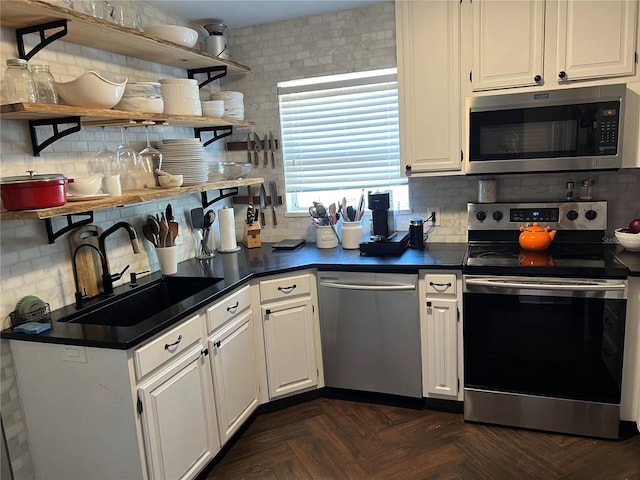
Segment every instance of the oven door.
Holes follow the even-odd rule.
[[[622,365],[627,284],[625,280],[607,280],[465,275],[464,280],[464,354],[465,388],[604,403],[620,404]]]

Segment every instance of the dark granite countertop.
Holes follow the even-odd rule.
[[[409,249],[399,256],[361,256],[358,250],[345,250],[341,248],[319,249],[313,244],[308,244],[296,250],[273,250],[270,244],[263,244],[262,248],[250,249],[243,248],[237,253],[217,253],[213,259],[206,261],[191,259],[179,264],[178,273],[172,277],[195,278],[224,278],[199,293],[133,326],[119,327],[71,323],[57,321],[76,312],[75,306],[71,305],[52,312],[52,330],[38,335],[15,333],[10,328],[1,332],[1,338],[50,343],[67,344],[116,349],[129,349],[185,319],[207,305],[255,277],[291,272],[308,268],[316,268],[320,270],[414,273],[423,268],[461,268],[466,249],[466,243],[429,243],[424,250]],[[159,280],[162,276],[157,272],[139,280],[141,285]],[[130,286],[124,285],[114,289],[117,295],[131,290]]]
[[[616,259],[627,267],[630,276],[640,276],[640,252],[632,252],[625,249],[618,244],[615,248],[615,255]]]

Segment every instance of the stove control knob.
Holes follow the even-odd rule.
[[[475,216],[478,221],[484,221],[486,218],[486,213],[483,211],[478,211]]]
[[[496,221],[500,221],[503,217],[503,213],[500,211],[494,211],[492,215],[493,219]]]
[[[570,210],[567,214],[567,218],[572,221],[577,219],[579,215],[577,211],[575,210]]]
[[[594,220],[597,216],[597,212],[593,210],[588,210],[585,214],[586,219],[589,220]]]

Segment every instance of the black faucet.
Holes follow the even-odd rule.
[[[81,292],[78,277],[77,265],[76,260],[77,253],[84,247],[88,247],[94,249],[98,254],[100,256],[102,269],[102,276],[104,279],[105,273],[108,273],[108,267],[105,255],[97,248],[91,244],[80,244],[75,250],[73,254],[72,264],[74,280],[76,288],[75,296],[76,304],[76,308],[80,309],[82,306],[84,301],[90,298]]]
[[[109,271],[108,263],[105,245],[106,238],[113,233],[123,227],[128,233],[134,253],[134,254],[138,254],[140,251],[137,235],[133,227],[129,224],[125,222],[118,222],[103,232],[99,237],[98,242],[103,264],[102,281],[103,279],[103,292],[105,295],[109,295],[113,294],[113,282],[120,279],[129,266],[127,266],[121,273],[111,274]]]

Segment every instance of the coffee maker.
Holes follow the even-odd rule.
[[[395,212],[392,208],[392,194],[389,190],[384,192],[378,192],[374,193],[368,192],[368,207],[371,211],[372,223],[372,240],[377,241],[386,241],[392,239],[395,235]]]

